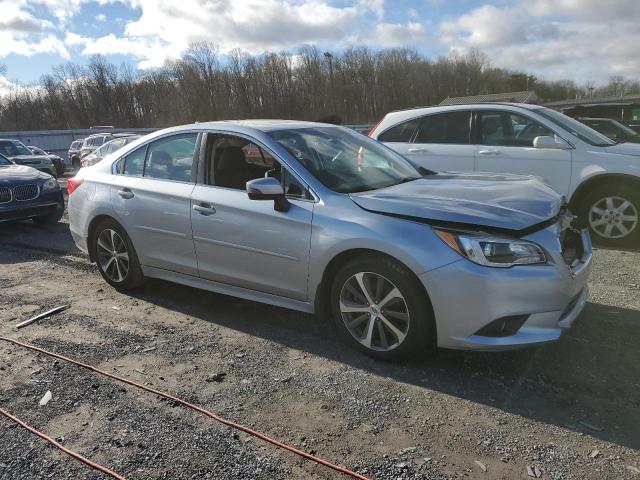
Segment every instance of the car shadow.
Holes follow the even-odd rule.
[[[26,261],[38,259],[42,254],[49,257],[68,256],[83,256],[84,254],[75,246],[67,223],[63,222],[45,226],[38,226],[29,220],[0,223],[0,247],[12,254],[3,256],[2,263],[21,263]]]
[[[354,350],[344,347],[333,324],[310,315],[177,285],[159,280],[150,280],[143,288],[133,293],[135,297],[150,303],[286,346],[349,365],[376,375],[486,405],[519,416],[559,426],[632,448],[640,448],[640,351],[637,347],[637,340],[640,336],[640,311],[589,303],[574,325],[558,342],[537,348],[497,353],[440,350],[436,356],[399,363],[389,363],[371,359]]]

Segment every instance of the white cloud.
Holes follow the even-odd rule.
[[[640,69],[640,57],[637,53],[637,47],[640,43],[640,30],[637,26],[637,20],[640,16],[640,0],[610,0],[606,2],[590,0],[541,0],[527,1],[523,0],[514,4],[498,7],[491,5],[481,6],[451,21],[443,22],[440,27],[442,43],[452,50],[462,52],[474,47],[484,50],[496,65],[513,69],[539,72],[548,78],[572,78],[578,81],[594,80],[598,82],[606,81],[610,75],[637,76]]]
[[[387,47],[400,47],[404,46],[415,47],[419,47],[433,40],[428,34],[423,24],[418,22],[409,22],[405,24],[380,23],[376,25],[374,35],[377,44]]]

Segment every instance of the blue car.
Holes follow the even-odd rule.
[[[61,190],[55,178],[48,174],[27,166],[15,164],[0,154],[0,222],[15,220],[31,219],[38,225],[46,225],[58,222],[64,213],[64,202]]]

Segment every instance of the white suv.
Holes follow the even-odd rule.
[[[416,164],[435,171],[470,171],[527,174],[542,177],[548,184],[567,197],[571,208],[582,225],[588,225],[593,237],[601,243],[613,246],[639,245],[640,236],[640,144],[617,143],[587,126],[554,110],[535,105],[498,103],[421,108],[390,112],[372,130],[369,135],[412,160]]]

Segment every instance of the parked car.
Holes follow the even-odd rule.
[[[14,163],[21,165],[26,165],[49,174],[57,178],[57,171],[51,160],[47,157],[33,154],[23,143],[18,140],[10,139],[0,139],[0,154],[12,161]]]
[[[84,139],[79,139],[73,141],[69,147],[68,154],[68,158],[71,164],[72,168],[80,168],[80,151],[84,141]]]
[[[533,105],[517,104],[479,104],[411,109],[389,113],[373,129],[369,136],[384,143],[416,164],[435,170],[493,172],[537,175],[559,192],[567,197],[572,211],[578,215],[579,225],[590,228],[592,236],[604,244],[620,247],[638,243],[640,236],[640,144],[619,144],[578,121],[551,109]]]
[[[38,225],[46,225],[58,222],[64,213],[64,202],[61,190],[55,178],[48,174],[24,165],[17,165],[4,156],[0,154],[0,222],[15,220],[31,219]]]
[[[94,151],[105,143],[116,138],[128,137],[135,134],[129,133],[112,133],[104,132],[102,133],[94,134],[90,135],[84,139],[82,146],[81,145],[79,156],[81,160],[86,156]]]
[[[57,155],[49,153],[35,146],[26,146],[34,155],[45,156],[50,159],[54,166],[56,170],[58,176],[63,175],[66,168],[70,167],[70,162],[64,160]]]
[[[141,137],[140,135],[129,135],[131,136],[122,137],[111,140],[104,144],[93,152],[84,157],[81,161],[81,166],[86,167],[94,165],[110,154]]]
[[[607,118],[590,118],[582,117],[577,119],[581,122],[597,131],[618,143],[623,143],[627,142],[634,143],[640,143],[640,136],[637,132],[616,120]]]
[[[531,176],[479,174],[439,174],[416,167],[389,148],[347,128],[307,122],[258,120],[202,123],[166,129],[141,138],[94,166],[80,170],[68,183],[70,231],[76,243],[96,265],[107,283],[121,291],[137,287],[149,276],[297,310],[332,315],[346,341],[377,358],[392,358],[441,347],[464,349],[501,350],[555,341],[580,313],[586,301],[591,252],[587,230],[575,230],[561,195]],[[263,162],[248,162],[244,152],[256,148],[264,151]]]

